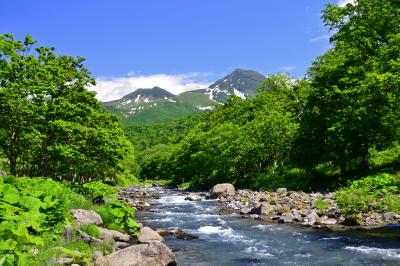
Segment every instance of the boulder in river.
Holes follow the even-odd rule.
[[[198,201],[202,200],[202,197],[199,195],[192,193],[191,193],[185,197],[185,200],[192,201]]]
[[[213,187],[210,191],[210,197],[213,198],[218,198],[219,196],[228,195],[234,195],[235,193],[235,189],[233,185],[229,183],[221,183],[223,184],[218,184]]]
[[[241,207],[240,214],[242,214],[246,215],[251,213],[252,209],[251,209],[248,207],[243,207],[242,209]]]
[[[186,240],[190,240],[196,239],[200,238],[196,235],[188,233],[184,231],[179,228],[175,228],[167,229],[159,228],[161,229],[157,229],[157,233],[158,233],[161,235],[174,235],[179,239]]]
[[[158,241],[150,241],[150,242],[142,244],[130,246],[103,257],[99,257],[96,261],[96,265],[100,266],[104,265],[115,266],[123,266],[146,265],[150,266],[157,265],[176,265],[175,261],[175,257],[171,250],[164,244]]]
[[[162,236],[158,233],[150,228],[146,226],[140,229],[139,237],[138,238],[139,242],[143,242],[142,243],[146,242],[155,241],[159,241],[163,242],[164,240]]]

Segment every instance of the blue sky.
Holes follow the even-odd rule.
[[[3,11],[0,17],[0,33],[10,33],[21,39],[26,34],[30,34],[43,45],[56,47],[58,53],[80,56],[87,58],[86,64],[98,81],[98,85],[95,89],[102,100],[114,99],[141,86],[161,85],[174,87],[168,89],[176,93],[186,90],[204,86],[236,68],[244,68],[253,69],[265,74],[280,72],[288,72],[298,77],[303,76],[313,60],[329,48],[328,38],[329,34],[320,19],[321,11],[329,0],[180,0],[35,0],[14,0],[1,3]],[[331,0],[333,4],[338,0]]]

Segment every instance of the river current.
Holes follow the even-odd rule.
[[[171,236],[165,236],[166,244],[175,252],[177,265],[225,265],[229,266],[240,265],[400,265],[400,227],[394,226],[376,230],[351,230],[336,232],[332,232],[293,225],[277,224],[268,224],[260,220],[244,219],[237,215],[219,215],[219,204],[217,200],[189,201],[184,201],[185,196],[181,191],[165,190],[164,196],[153,202],[154,206],[150,210],[141,212],[137,215],[139,221],[154,228],[168,228],[177,227],[185,231],[199,236],[199,239],[191,240],[181,240]]]

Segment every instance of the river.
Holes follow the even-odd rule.
[[[267,224],[260,220],[244,219],[237,215],[219,215],[219,204],[217,200],[185,201],[183,192],[171,190],[165,190],[163,197],[153,202],[153,207],[147,211],[143,211],[138,214],[138,220],[154,228],[163,228],[178,227],[185,231],[200,236],[195,240],[181,240],[166,236],[166,244],[175,252],[177,265],[227,265],[231,266],[238,265],[400,265],[400,227],[394,226],[376,230],[351,230],[336,232],[332,232],[293,225],[277,224]]]

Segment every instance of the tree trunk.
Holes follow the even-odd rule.
[[[10,165],[10,174],[14,176],[16,176],[17,175],[16,158],[15,158],[12,156],[11,155],[9,159]]]
[[[362,165],[362,170],[366,171],[369,170],[369,144],[365,144],[363,145],[364,153]]]

